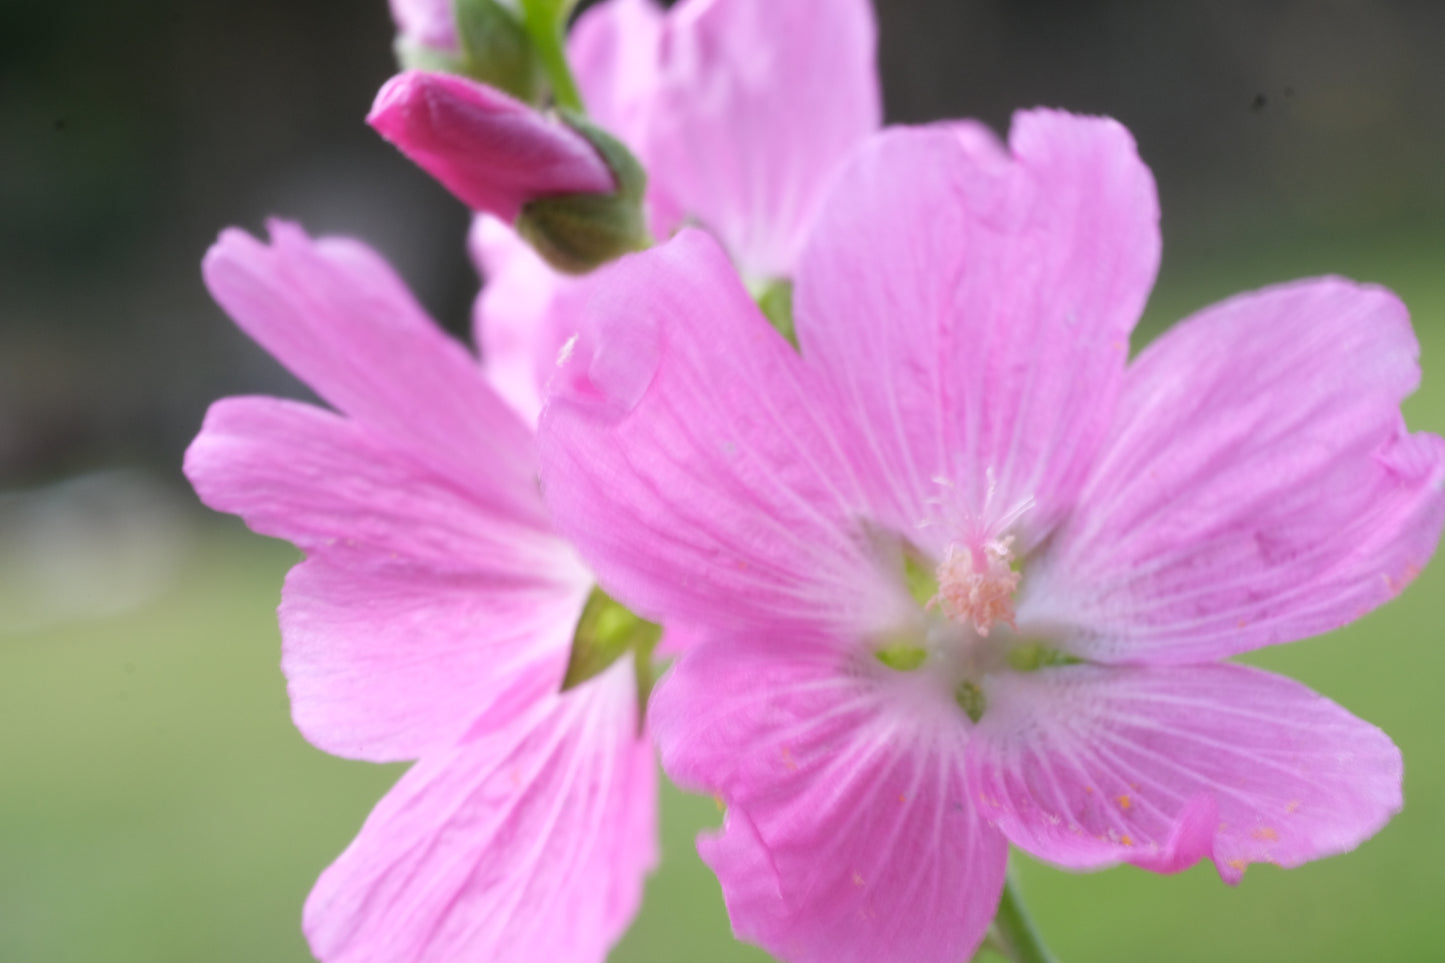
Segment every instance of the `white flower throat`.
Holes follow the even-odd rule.
[[[1016,537],[1011,531],[1035,503],[1030,497],[986,522],[978,518],[954,518],[949,527],[956,536],[946,544],[941,559],[903,540],[903,579],[918,609],[899,626],[875,638],[874,656],[886,667],[905,674],[920,671],[942,683],[971,720],[977,722],[987,707],[987,678],[997,672],[1026,671],[1075,659],[1020,638],[1014,604],[1023,576],[1014,552]],[[990,483],[988,502],[995,492]]]

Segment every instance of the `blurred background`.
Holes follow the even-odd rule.
[[[442,323],[462,334],[478,281],[464,256],[465,212],[361,123],[375,90],[393,71],[385,0],[0,0],[0,961],[305,961],[299,909],[310,884],[401,770],[335,760],[307,746],[290,725],[273,610],[293,551],[201,510],[179,475],[180,456],[211,400],[230,393],[306,393],[227,322],[200,285],[199,259],[220,228],[282,213],[315,232],[354,233],[386,252]],[[878,0],[887,117],[896,123],[975,115],[1005,132],[1012,109],[1041,104],[1116,116],[1132,129],[1160,184],[1166,254],[1141,341],[1192,310],[1240,290],[1299,276],[1335,272],[1392,286],[1411,307],[1422,343],[1426,386],[1406,404],[1411,427],[1445,432],[1445,5],[1437,2],[1091,2],[1084,0]],[[1229,890],[1205,868],[1167,879],[1128,869],[1077,877],[1021,861],[1024,889],[1051,944],[1064,960],[1440,960],[1439,895],[1445,885],[1445,788],[1442,623],[1445,578],[1438,563],[1399,601],[1342,632],[1251,659],[1302,679],[1389,731],[1405,750],[1407,810],[1359,852],[1286,873],[1262,866]],[[653,879],[644,915],[612,958],[623,961],[764,959],[730,941],[716,885],[690,849],[693,832],[718,820],[713,803],[668,792],[664,807],[665,868]]]

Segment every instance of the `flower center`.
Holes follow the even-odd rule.
[[[1008,535],[973,545],[951,544],[936,571],[937,592],[925,607],[937,606],[950,621],[971,624],[979,636],[987,637],[993,625],[1001,622],[1016,629],[1013,598],[1021,577],[1013,568],[1012,536]]]

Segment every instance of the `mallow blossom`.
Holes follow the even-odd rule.
[[[819,199],[846,154],[880,126],[881,100],[876,72],[876,24],[868,0],[684,0],[665,12],[655,0],[609,0],[582,13],[568,38],[568,53],[591,120],[626,144],[647,171],[646,219],[652,237],[665,240],[684,224],[703,225],[719,239],[756,294],[790,277]],[[476,307],[477,337],[489,374],[518,409],[534,417],[558,350],[575,329],[596,277],[573,278],[551,269],[511,228],[523,204],[539,196],[595,189],[606,169],[588,171],[574,131],[540,112],[523,119],[499,94],[471,81],[412,72],[392,80],[379,94],[369,120],[382,134],[477,212],[471,248],[488,283]],[[563,160],[554,170],[595,179],[587,184],[537,177],[520,189],[496,172],[553,166],[496,160],[511,140]]]
[[[978,948],[1001,897],[1009,843],[1064,868],[1088,869],[1122,863],[1172,873],[1207,857],[1231,883],[1254,861],[1290,866],[1356,847],[1401,808],[1402,759],[1386,734],[1296,682],[1222,659],[1343,625],[1397,595],[1433,554],[1444,515],[1445,442],[1405,430],[1399,404],[1418,383],[1417,347],[1404,306],[1387,290],[1332,277],[1304,280],[1245,294],[1198,312],[1129,361],[1129,337],[1155,277],[1160,248],[1155,187],[1127,132],[1112,121],[1038,110],[1017,116],[1007,147],[973,124],[887,131],[858,152],[828,193],[796,271],[797,351],[762,317],[714,238],[694,230],[615,266],[556,376],[540,425],[542,480],[553,517],[615,596],[645,616],[705,627],[707,639],[683,653],[653,696],[649,720],[667,772],[683,786],[718,795],[728,808],[723,830],[698,842],[721,881],[736,935],[796,963],[958,963]]]
[[[486,383],[474,357],[436,328],[381,257],[353,240],[308,238],[296,225],[272,223],[269,245],[236,230],[226,231],[204,260],[204,278],[214,297],[241,327],[335,409],[258,396],[216,402],[186,456],[185,471],[207,506],[242,516],[256,532],[293,541],[306,555],[286,578],[279,611],[285,671],[296,725],[313,745],[340,756],[377,762],[418,760],[375,808],[353,843],[321,877],[305,905],[304,927],[312,949],[324,963],[601,961],[637,911],[645,875],[656,864],[655,763],[641,724],[631,656],[564,693],[573,634],[593,589],[593,577],[552,528],[537,488],[533,433]]]

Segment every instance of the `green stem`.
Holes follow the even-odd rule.
[[[554,0],[522,0],[523,24],[550,83],[557,107],[585,115],[585,107],[566,55],[564,38],[565,19]]]
[[[1014,963],[1057,963],[1056,958],[1049,952],[1021,900],[1012,873],[1007,878],[993,926],[994,945]]]

